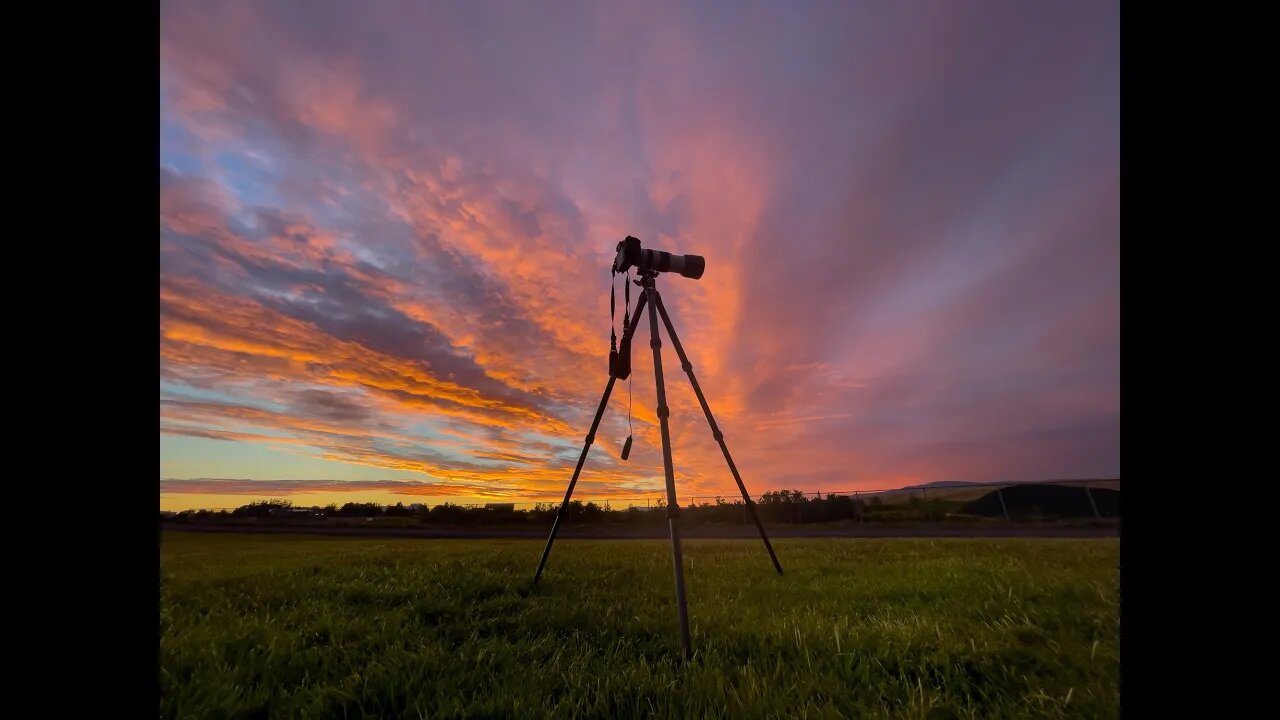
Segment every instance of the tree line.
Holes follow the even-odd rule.
[[[261,523],[329,523],[342,520],[379,521],[385,524],[409,524],[475,526],[514,525],[550,525],[559,508],[560,503],[540,503],[531,508],[471,507],[448,503],[410,507],[399,502],[394,505],[349,502],[318,507],[298,507],[285,498],[251,502],[231,510],[187,510],[163,518],[172,521],[249,521]],[[881,521],[939,521],[958,508],[957,503],[913,496],[898,504],[886,504],[878,495],[867,499],[835,494],[811,497],[798,490],[765,492],[755,504],[762,521],[769,523],[816,523],[852,520]],[[662,499],[653,507],[616,509],[605,503],[573,501],[566,507],[564,522],[572,524],[609,525],[665,525],[667,516]],[[688,524],[745,524],[751,521],[742,500],[731,502],[717,497],[714,502],[692,503],[680,507],[682,521]]]

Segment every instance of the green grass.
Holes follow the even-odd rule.
[[[764,717],[1117,717],[1119,713],[1119,540],[784,539],[774,542],[787,574],[776,576],[759,541],[694,540],[684,543],[694,659],[681,662],[669,544],[661,541],[560,541],[537,588],[531,584],[542,541],[508,540],[402,540],[164,533],[160,549],[160,710],[163,718],[248,717],[637,717],[741,718]]]

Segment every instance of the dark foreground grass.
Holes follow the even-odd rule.
[[[759,541],[698,539],[684,544],[694,659],[681,662],[669,545],[657,540],[558,542],[539,587],[530,583],[542,542],[522,540],[398,540],[165,533],[160,548],[160,709],[162,718],[215,717],[636,717],[743,718],[756,717],[1116,717],[1119,713],[1118,540],[803,539],[775,542],[786,576],[776,576]]]

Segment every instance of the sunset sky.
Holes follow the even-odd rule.
[[[702,280],[663,275],[658,286],[749,489],[857,490],[940,480],[986,481],[1119,476],[1119,8],[1102,1],[790,2],[185,2],[162,0],[160,37],[160,508],[233,507],[255,499],[286,496],[296,504],[559,500],[608,377],[610,265],[616,243],[630,233],[650,247],[706,256]],[[626,463],[617,457],[627,434],[628,386],[618,384],[576,492],[582,500],[658,496],[664,483],[647,321],[636,344],[631,392],[635,445]],[[669,341],[663,352],[679,496],[733,495],[734,485]]]

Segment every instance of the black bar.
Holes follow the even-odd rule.
[[[654,303],[664,322],[665,326],[706,417],[715,439],[719,445],[750,513],[754,520],[765,546],[778,573],[783,575],[783,570],[773,548],[757,512],[756,505],[746,489],[725,442],[722,433],[717,425],[707,402],[694,373],[690,362],[679,340],[678,336],[662,302],[660,295],[654,289]]]

